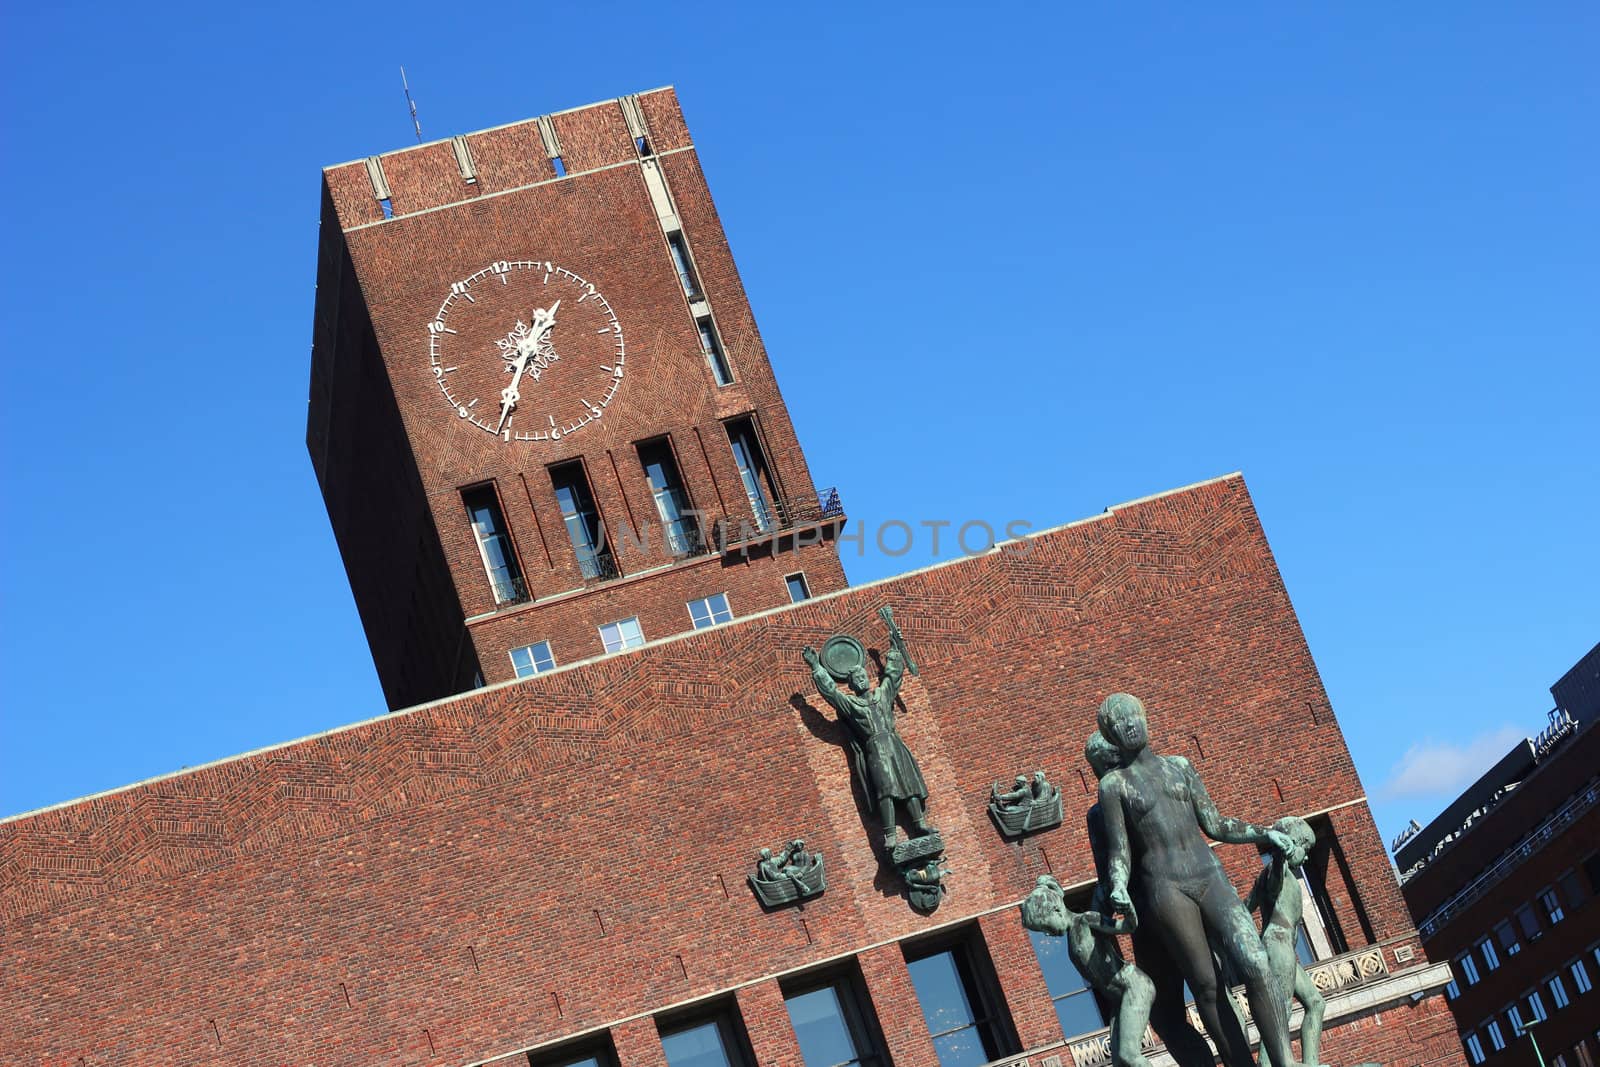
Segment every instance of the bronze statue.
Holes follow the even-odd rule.
[[[1238,1018],[1218,1010],[1225,991],[1212,952],[1212,944],[1243,981],[1263,1048],[1277,1067],[1293,1065],[1286,1011],[1258,932],[1205,838],[1236,844],[1264,844],[1285,853],[1293,844],[1283,833],[1220,815],[1191,764],[1184,757],[1159,756],[1149,748],[1148,723],[1143,703],[1129,694],[1113,694],[1102,703],[1098,715],[1100,731],[1119,751],[1119,766],[1107,772],[1100,784],[1099,801],[1106,834],[1110,908],[1125,915],[1137,910],[1158,934],[1190,988],[1203,1022],[1227,1067],[1250,1067],[1254,1060]]]
[[[1133,912],[1119,919],[1095,911],[1073,912],[1065,906],[1064,893],[1058,881],[1049,874],[1039,876],[1036,885],[1021,906],[1022,923],[1029,929],[1067,938],[1068,953],[1083,978],[1117,1007],[1111,1028],[1111,1051],[1115,1067],[1151,1067],[1141,1048],[1155,996],[1155,985],[1134,963],[1123,961],[1116,947],[1115,934],[1133,933],[1139,924]]]
[[[884,669],[878,685],[872,685],[865,666],[865,651],[855,639],[840,635],[830,638],[821,655],[809,644],[801,652],[818,691],[849,729],[852,763],[883,828],[885,848],[893,852],[898,841],[897,816],[903,810],[913,837],[924,837],[936,833],[926,818],[927,788],[918,764],[896,730],[894,705],[908,661],[902,635],[887,607],[879,613],[889,627],[891,647],[884,657]],[[849,691],[841,691],[835,680],[848,681]]]
[[[1262,871],[1245,902],[1248,911],[1260,907],[1262,918],[1262,941],[1281,998],[1286,1008],[1292,998],[1299,1000],[1304,1009],[1301,1031],[1302,1057],[1308,1063],[1317,1064],[1326,1002],[1298,960],[1296,952],[1297,929],[1303,914],[1303,899],[1298,880],[1290,871],[1305,864],[1310,849],[1315,846],[1315,833],[1304,819],[1291,816],[1277,820],[1273,828],[1288,837],[1292,846],[1289,850],[1274,853]]]

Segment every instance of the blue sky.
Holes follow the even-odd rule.
[[[70,4],[11,6],[0,17],[7,359],[0,618],[0,815],[18,812],[368,717],[384,707],[303,444],[320,167],[411,143],[397,67],[405,63],[430,140],[668,83],[677,86],[772,357],[819,483],[839,485],[854,521],[1024,520],[1040,528],[1231,470],[1243,469],[1385,834],[1432,814],[1516,737],[1541,727],[1550,683],[1600,638],[1598,395],[1600,391],[1599,15],[1593,5],[1162,5],[884,8],[541,5]],[[845,554],[856,583],[932,562],[926,538],[907,555]]]

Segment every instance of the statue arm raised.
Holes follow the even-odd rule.
[[[1219,814],[1200,777],[1188,760],[1182,757],[1172,757],[1176,762],[1180,763],[1189,785],[1195,815],[1202,830],[1208,837],[1224,843],[1237,844],[1254,844],[1269,843],[1278,848],[1270,829]]]
[[[905,669],[905,657],[898,647],[891,647],[885,655],[885,669],[879,688],[886,693],[886,704],[891,706],[900,688]]]
[[[1107,864],[1106,874],[1108,895],[1112,907],[1126,914],[1132,910],[1128,889],[1131,872],[1131,851],[1127,833],[1119,779],[1114,772],[1100,782],[1098,797],[1105,837]]]

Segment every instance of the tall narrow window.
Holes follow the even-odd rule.
[[[1494,1051],[1502,1050],[1505,1046],[1505,1041],[1502,1035],[1497,1021],[1492,1020],[1483,1028],[1489,1038]],[[1520,1028],[1518,1032],[1520,1035]]]
[[[1577,870],[1573,869],[1565,872],[1557,879],[1567,911],[1576,911],[1584,902],[1588,896],[1582,877]]]
[[[1546,978],[1546,984],[1557,1011],[1568,1006],[1570,999],[1565,989],[1561,976],[1557,974]]]
[[[710,317],[701,317],[696,319],[696,325],[703,351],[718,386],[726,386],[732,384],[733,380],[732,372],[722,348],[713,322]]]
[[[1500,963],[1498,955],[1490,938],[1483,938],[1476,946],[1482,957],[1487,971],[1491,972],[1499,968]]]
[[[550,472],[559,508],[582,574],[587,579],[601,579],[617,577],[618,571],[606,540],[582,462],[572,462],[551,468]]]
[[[811,594],[803,573],[796,573],[785,576],[785,581],[791,602],[799,602],[810,598]]]
[[[1462,1042],[1471,1064],[1475,1065],[1482,1064],[1486,1058],[1481,1045],[1481,1041],[1476,1034],[1462,1035]]]
[[[598,628],[606,652],[612,653],[640,646],[644,643],[644,638],[638,618],[635,616],[612,623],[603,625]]]
[[[554,669],[555,663],[549,642],[543,641],[534,644],[512,649],[509,654],[517,677],[524,677]]]
[[[1572,976],[1578,994],[1587,994],[1593,987],[1583,959],[1576,959],[1569,966],[1569,971]]]
[[[1553,888],[1548,887],[1540,891],[1539,898],[1549,923],[1553,926],[1561,922],[1565,916],[1564,910],[1558,897]]]
[[[1069,1039],[1104,1027],[1107,1023],[1093,992],[1070,958],[1066,937],[1060,937],[1029,930],[1030,938],[1064,1035]]]
[[[1522,947],[1515,930],[1509,921],[1502,921],[1494,927],[1494,933],[1504,953],[1508,957],[1513,956],[1520,952]]]
[[[692,301],[703,299],[700,286],[681,233],[672,231],[667,238],[670,252],[680,283],[687,298]]]
[[[1017,1051],[1012,1042],[997,990],[987,969],[979,970],[975,944],[970,941],[908,959],[907,968],[941,1067],[976,1067]]]
[[[1479,971],[1471,954],[1466,954],[1456,960],[1457,969],[1469,987],[1476,984],[1479,980]]]
[[[724,1008],[709,1016],[702,1015],[688,1021],[660,1027],[660,1039],[668,1067],[747,1067],[753,1060],[746,1040],[731,1011]]]
[[[497,605],[527,599],[526,589],[511,539],[500,508],[496,491],[492,484],[464,490],[462,496],[476,540],[481,559]]]
[[[777,518],[773,503],[776,497],[770,472],[752,421],[749,417],[728,422],[726,427],[739,476],[759,532],[767,532],[775,527]]]
[[[854,981],[845,980],[784,990],[785,1005],[806,1067],[877,1067],[884,1062],[863,1008],[865,998]]]
[[[1525,904],[1518,908],[1514,916],[1526,940],[1530,943],[1539,939],[1542,935],[1543,931],[1538,919],[1531,906]]]
[[[701,536],[670,445],[666,437],[637,445],[640,461],[647,478],[658,517],[662,525],[665,546],[672,555],[682,557],[701,552]]]

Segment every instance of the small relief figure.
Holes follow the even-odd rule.
[[[989,810],[991,815],[1004,836],[1016,837],[1054,827],[1062,821],[1062,802],[1059,790],[1048,782],[1043,770],[1035,772],[1031,783],[1027,775],[1016,775],[1011,790],[1002,792],[996,782],[991,787]]]
[[[948,888],[943,881],[944,877],[952,872],[944,866],[942,858],[935,858],[922,865],[906,867],[901,874],[907,884],[909,901],[918,911],[931,912],[937,908]]]
[[[1111,1029],[1111,1053],[1115,1067],[1151,1067],[1141,1048],[1155,998],[1155,985],[1134,963],[1122,961],[1114,936],[1123,933],[1132,934],[1137,927],[1137,917],[1131,910],[1120,919],[1097,911],[1073,912],[1065,906],[1063,889],[1052,875],[1041,875],[1021,907],[1022,922],[1028,929],[1067,938],[1067,948],[1072,961],[1087,981],[1117,1008]]]
[[[1260,908],[1262,919],[1262,940],[1273,976],[1287,1009],[1291,999],[1298,999],[1305,1011],[1301,1027],[1302,1058],[1306,1064],[1317,1064],[1326,1003],[1305,969],[1300,965],[1296,951],[1297,929],[1302,919],[1303,899],[1301,888],[1293,870],[1303,865],[1315,841],[1315,833],[1304,819],[1292,816],[1279,819],[1272,828],[1289,839],[1292,847],[1282,852],[1273,852],[1246,899],[1245,906],[1250,911]],[[1262,1064],[1271,1062],[1270,1055],[1262,1049]]]
[[[803,840],[796,839],[783,848],[780,855],[775,856],[772,848],[759,849],[755,873],[749,876],[749,881],[760,902],[769,908],[813,897],[823,892],[826,887],[823,859],[818,853],[806,851]]]
[[[872,684],[866,668],[866,653],[859,640],[840,634],[829,639],[820,654],[809,644],[801,651],[819,694],[834,708],[849,732],[849,749],[853,768],[881,823],[885,849],[897,864],[939,854],[943,846],[926,815],[927,787],[915,758],[897,732],[894,706],[908,662],[903,638],[888,607],[879,612],[889,628],[891,646],[884,657],[884,670],[877,686]],[[898,835],[898,823],[903,814],[912,840],[902,844]],[[848,683],[848,690],[839,688],[840,680]]]

